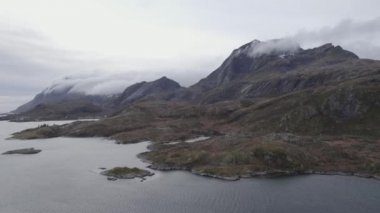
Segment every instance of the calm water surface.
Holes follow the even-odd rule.
[[[99,174],[99,167],[111,168],[115,166],[146,167],[145,163],[136,158],[136,154],[146,150],[147,142],[130,145],[116,145],[110,140],[99,138],[61,138],[23,141],[19,140],[6,140],[12,132],[36,126],[43,123],[54,123],[61,124],[65,122],[39,122],[16,123],[0,121],[0,152],[21,148],[33,147],[44,151],[35,155],[0,155],[0,213],[104,213],[130,213],[161,212],[169,213],[194,212],[248,212],[293,213],[297,212],[316,213],[329,212],[360,213],[380,213],[380,181],[355,177],[333,176],[321,176],[315,175],[273,179],[246,179],[234,182],[229,182],[195,176],[185,172],[156,172],[155,176],[148,178],[144,183],[137,180],[120,180],[113,182],[107,181],[105,177]]]

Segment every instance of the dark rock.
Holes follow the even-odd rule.
[[[3,153],[3,155],[12,154],[36,154],[42,151],[42,150],[31,148],[23,148],[25,149],[20,149],[8,151]]]
[[[192,170],[191,173],[201,176],[213,178],[229,181],[236,181],[240,179],[240,177],[236,175],[234,176],[227,176],[211,174],[202,172],[200,172]]]
[[[107,180],[112,181],[116,181],[118,179],[114,177],[107,177]]]
[[[354,175],[358,177],[369,178],[373,178],[374,176],[370,174],[364,173],[354,173]]]
[[[148,168],[155,170],[164,171],[183,170],[189,170],[189,168],[181,166],[170,166],[162,164],[153,164],[148,166]]]

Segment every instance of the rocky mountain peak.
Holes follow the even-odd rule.
[[[157,87],[168,89],[176,89],[181,87],[180,84],[173,80],[168,78],[165,76],[162,77],[152,82],[151,81],[152,85],[152,86]]]
[[[248,43],[233,51],[232,56],[238,56],[242,54],[248,55],[249,56],[253,58],[261,57],[262,56],[275,55],[283,57],[285,55],[289,54],[293,54],[301,50],[300,45],[295,41],[291,39],[274,39],[266,41],[261,41],[256,39]]]
[[[164,76],[154,81],[150,82],[143,82],[137,83],[128,87],[114,103],[118,106],[125,106],[130,104],[136,101],[149,97],[166,99],[166,95],[170,96],[170,94],[175,92],[176,90],[181,88],[180,84],[175,81],[168,78]]]
[[[198,85],[202,90],[206,89],[207,90],[223,84],[227,83],[248,73],[251,73],[264,68],[269,65],[270,67],[273,62],[298,53],[302,51],[298,43],[290,39],[272,39],[274,40],[264,41],[254,40],[234,50],[229,57],[225,60],[221,66],[206,78],[201,80]]]
[[[216,97],[215,100],[220,100],[227,97],[238,96],[242,94],[249,94],[252,96],[258,96],[266,94],[282,94],[283,89],[278,86],[274,86],[269,88],[277,88],[279,92],[275,92],[264,87],[266,83],[264,79],[273,79],[274,75],[279,78],[283,78],[292,74],[296,76],[302,72],[305,76],[316,70],[324,71],[328,65],[332,71],[332,66],[342,67],[341,63],[349,63],[358,59],[355,54],[346,50],[339,46],[328,43],[321,46],[309,49],[302,49],[297,42],[289,39],[273,39],[275,40],[264,41],[254,40],[234,50],[230,56],[225,60],[219,68],[190,88],[193,93],[192,97],[194,100],[201,99],[205,93],[209,93]],[[318,83],[309,83],[314,81],[319,82],[325,82],[324,77],[315,77],[319,80],[311,80],[302,86],[296,88],[303,88],[307,85],[313,85]],[[255,90],[248,82],[252,82],[259,81],[260,78],[262,82],[260,88]],[[282,83],[279,79],[278,84],[291,84],[298,85],[299,82],[295,76],[291,81]],[[293,91],[295,87],[290,87],[285,91]]]
[[[336,59],[338,58],[342,60],[354,59],[358,59],[359,57],[355,54],[349,51],[345,50],[340,46],[335,46],[331,43],[328,43],[321,46],[303,51],[303,55],[307,55],[306,54],[317,58],[324,57],[328,57],[332,59]]]

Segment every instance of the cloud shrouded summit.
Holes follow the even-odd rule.
[[[367,58],[380,60],[380,17],[372,19],[365,21],[357,21],[349,19],[344,20],[333,26],[325,27],[316,30],[308,31],[303,30],[294,35],[289,38],[298,41],[302,45],[311,47],[323,44],[324,43],[332,43],[343,46],[344,48],[354,52],[358,55],[363,58]]]
[[[131,78],[129,79],[124,76],[116,75],[104,76],[94,75],[96,76],[89,75],[84,76],[72,76],[61,79],[54,81],[52,85],[43,90],[42,94],[59,93],[65,91],[68,93],[81,93],[87,95],[109,95],[118,94],[122,92],[127,86],[133,84],[135,79]]]
[[[291,39],[272,39],[274,40],[263,41],[255,40],[251,42],[248,49],[247,50],[247,54],[252,57],[258,57],[262,55],[273,54],[280,55],[287,54],[291,54],[298,51],[300,49],[300,45],[295,40]]]

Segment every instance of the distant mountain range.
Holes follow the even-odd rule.
[[[264,42],[254,40],[233,51],[229,57],[212,73],[194,85],[187,88],[182,87],[175,81],[165,77],[151,82],[140,82],[128,87],[121,94],[109,95],[89,95],[78,92],[72,92],[72,86],[57,89],[58,85],[46,89],[29,102],[17,108],[14,112],[18,114],[14,119],[27,120],[44,120],[106,116],[124,108],[137,101],[150,99],[201,104],[208,104],[234,100],[259,101],[307,90],[314,90],[322,88],[336,87],[345,83],[356,81],[375,80],[370,77],[377,77],[380,65],[378,61],[363,59],[359,59],[355,54],[345,50],[338,46],[327,44],[316,48],[304,50],[294,43],[287,44],[288,40],[272,40]]]
[[[113,113],[137,101],[148,98],[152,98],[166,100],[170,99],[172,94],[181,87],[178,83],[165,77],[151,82],[143,82],[137,83],[128,87],[121,94],[107,95],[98,95],[94,94],[90,95],[83,92],[73,92],[72,89],[75,85],[66,86],[54,85],[37,94],[32,100],[16,109],[11,116],[14,120],[20,121],[37,120],[54,120],[69,119],[86,118],[103,117]]]

